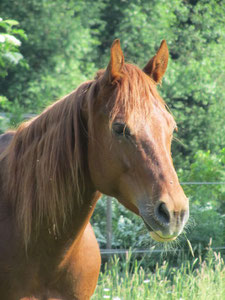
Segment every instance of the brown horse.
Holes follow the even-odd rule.
[[[84,83],[73,92],[49,107],[37,117],[23,124],[14,132],[9,132],[0,136],[0,299],[9,300],[29,299],[48,300],[58,299],[62,300],[89,299],[93,293],[97,282],[100,266],[100,252],[89,221],[101,192],[114,197],[127,208],[142,217],[152,237],[158,241],[169,241],[175,239],[180,233],[188,218],[188,201],[180,185],[172,162],[170,149],[173,130],[177,126],[164,102],[157,93],[156,86],[165,73],[168,61],[168,48],[164,40],[157,53],[147,64],[143,71],[133,65],[125,63],[119,40],[112,44],[110,61],[106,70],[99,71],[95,80]]]

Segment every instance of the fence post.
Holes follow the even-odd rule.
[[[106,215],[107,219],[107,246],[106,244],[107,249],[111,249],[112,247],[112,201],[111,197],[107,197],[107,217]]]

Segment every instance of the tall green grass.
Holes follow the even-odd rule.
[[[156,265],[154,272],[146,272],[137,260],[131,265],[131,258],[130,252],[125,260],[121,260],[116,256],[105,266],[105,270],[100,275],[99,282],[92,300],[102,299],[125,300],[179,300],[189,299],[198,300],[225,300],[225,265],[221,255],[209,250],[204,261],[201,261],[201,257],[193,259],[192,263],[189,261],[184,262],[178,267],[170,267],[168,262],[164,261],[161,266]]]

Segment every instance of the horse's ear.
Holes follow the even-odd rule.
[[[120,46],[120,41],[119,39],[115,39],[111,47],[111,54],[110,61],[105,72],[104,77],[108,82],[111,82],[121,77],[122,76],[121,71],[124,64],[124,56],[122,50]]]
[[[163,40],[155,56],[150,59],[150,60],[144,68],[143,71],[148,75],[157,83],[161,82],[163,76],[166,70],[168,62],[169,54],[168,48],[165,40]]]

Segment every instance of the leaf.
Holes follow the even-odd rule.
[[[187,242],[191,253],[193,257],[195,257],[194,254],[192,246],[189,240],[187,238]]]
[[[18,21],[14,20],[4,20],[4,22],[12,26],[18,25],[20,23]]]

